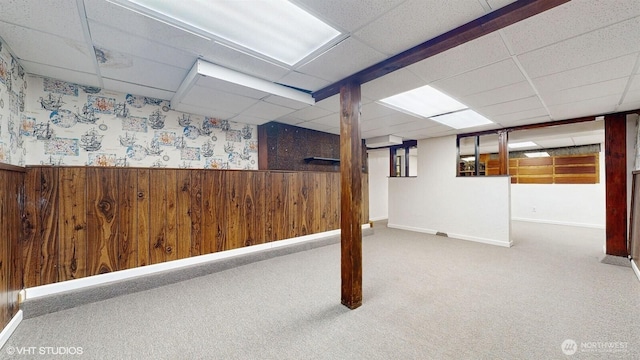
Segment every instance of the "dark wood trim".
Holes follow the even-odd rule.
[[[361,86],[356,83],[350,83],[341,87],[340,92],[340,132],[341,208],[340,220],[341,230],[341,303],[351,309],[358,308],[362,303],[362,230],[361,226],[362,212],[361,206],[362,202],[362,145],[360,126],[361,100]]]
[[[621,256],[627,256],[627,175],[626,152],[626,114],[614,114],[605,116],[604,124],[605,126],[605,168],[606,190],[606,253],[610,255]]]
[[[450,31],[418,45],[381,62],[377,63],[348,77],[312,93],[316,101],[320,101],[334,95],[338,94],[343,86],[351,82],[361,84],[379,78],[392,72],[443,52],[470,41],[491,33],[565,3],[571,0],[519,0]]]
[[[499,175],[508,175],[509,165],[509,161],[508,138],[508,131],[499,131],[498,136],[499,134],[499,147],[498,151],[499,161]]]
[[[11,171],[17,172],[26,173],[26,168],[24,167],[8,164],[4,163],[0,163],[0,170]]]
[[[261,170],[266,170],[269,168],[268,163],[269,153],[267,131],[267,126],[258,126],[258,168]]]

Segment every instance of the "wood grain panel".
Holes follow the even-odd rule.
[[[150,263],[153,264],[164,262],[167,258],[165,249],[166,243],[167,204],[166,179],[166,170],[162,169],[154,169],[150,171],[149,192],[150,214],[150,245]]]
[[[150,206],[150,170],[146,169],[137,169],[137,189],[136,200],[137,222],[137,244],[138,266],[143,266],[151,264],[151,251],[150,246],[151,242],[150,223],[150,217],[151,213]]]
[[[10,317],[15,316],[19,310],[18,295],[19,291],[23,289],[23,262],[21,245],[22,229],[21,222],[24,209],[24,188],[25,176],[24,169],[13,169],[6,187],[9,197],[8,202],[10,231],[9,229],[10,239],[10,260],[9,264],[10,268],[9,275],[9,313]]]
[[[579,156],[555,157],[555,165],[574,165],[593,164],[597,163],[597,157],[594,155],[589,155],[587,156]]]
[[[553,158],[549,157],[543,157],[539,158],[526,158],[518,159],[518,161],[519,167],[528,166],[543,166],[547,165],[549,166],[553,165]]]
[[[165,245],[166,261],[176,260],[178,258],[177,249],[177,207],[178,189],[177,174],[179,170],[165,170],[166,182],[166,222]]]
[[[605,174],[606,184],[605,188],[606,218],[606,251],[608,255],[623,256],[627,256],[627,174],[626,151],[626,116],[619,114],[605,115]]]
[[[596,174],[596,167],[594,166],[556,166],[555,169],[555,173],[558,174]]]
[[[62,281],[80,278],[87,276],[87,252],[86,215],[87,211],[86,206],[86,196],[85,192],[86,182],[86,171],[79,168],[75,168],[63,169],[59,169],[60,203],[58,216],[60,233],[60,251],[58,279]]]
[[[247,176],[245,172],[226,172],[221,174],[226,178],[221,183],[227,184],[225,191],[226,202],[221,204],[226,210],[225,217],[226,221],[225,241],[217,244],[217,251],[227,250],[242,247],[246,233],[246,227],[241,224],[240,219],[245,215],[244,196],[245,184]]]
[[[10,242],[9,223],[10,222],[8,211],[9,206],[8,201],[8,195],[3,188],[0,192],[0,326],[4,327],[10,320],[10,316],[9,305],[11,301],[9,294],[10,260],[11,250]],[[7,176],[6,172],[0,170],[0,183],[6,184],[7,180]]]
[[[22,223],[22,241],[21,245],[23,262],[23,283],[25,287],[33,287],[41,285],[40,269],[41,245],[41,240],[38,220],[39,220],[40,186],[39,180],[42,168],[35,168],[28,170],[25,176],[25,202]]]
[[[118,178],[116,169],[88,167],[87,172],[87,221],[88,255],[87,259],[89,275],[95,275],[118,270],[118,226],[119,222],[118,215]]]
[[[596,184],[598,181],[595,177],[591,176],[556,176],[553,181],[557,184]]]
[[[138,266],[138,239],[137,235],[138,223],[138,214],[137,210],[138,200],[138,171],[135,169],[123,169],[118,171],[118,179],[119,186],[118,188],[119,202],[118,249],[118,268],[121,270],[134,268]]]
[[[538,167],[520,167],[518,170],[518,174],[519,176],[526,175],[552,175],[553,173],[553,167],[549,166],[542,166]]]
[[[551,176],[518,176],[518,183],[523,184],[552,184],[553,182],[553,177]]]
[[[42,242],[41,247],[41,284],[46,284],[53,283],[58,281],[58,253],[59,249],[58,228],[58,169],[51,167],[43,167],[40,172],[39,185],[40,185],[38,213],[39,235]]]
[[[190,212],[189,212],[191,223],[191,235],[190,256],[197,256],[202,254],[203,228],[202,222],[203,212],[203,195],[202,191],[203,183],[203,174],[204,170],[191,171]]]
[[[191,171],[187,170],[178,170],[176,176],[176,180],[178,188],[177,194],[176,215],[177,249],[176,247],[177,258],[182,259],[191,256],[191,235],[192,231],[191,216],[191,200],[193,188],[191,181]]]

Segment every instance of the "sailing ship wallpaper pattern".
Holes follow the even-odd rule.
[[[26,97],[26,111],[10,116],[17,125],[15,134],[26,147],[26,164],[109,166],[232,169],[257,169],[257,127],[214,118],[183,113],[170,110],[168,101],[131,94],[127,94],[73,84],[59,80],[28,75],[29,90]],[[0,115],[9,116],[8,112],[0,109]],[[19,105],[18,94],[14,101]],[[10,146],[6,146],[11,155]]]
[[[13,165],[24,166],[26,150],[24,141],[26,133],[35,131],[28,127],[35,125],[35,121],[32,117],[24,118],[27,128],[22,127],[25,105],[25,96],[27,88],[27,84],[25,72],[21,65],[17,61],[0,42],[0,162]]]

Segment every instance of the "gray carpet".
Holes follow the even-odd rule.
[[[376,224],[375,235],[364,237],[364,302],[361,308],[351,311],[340,305],[340,247],[335,244],[252,263],[195,278],[79,306],[24,320],[0,353],[0,359],[30,358],[6,353],[30,347],[45,351],[82,347],[83,355],[66,358],[110,359],[567,359],[560,346],[568,338],[577,342],[576,353],[569,358],[640,358],[640,284],[630,268],[601,264],[603,230],[571,229],[559,226],[514,223],[513,236],[515,245],[511,249],[392,229]],[[617,352],[611,352],[610,346],[618,346]],[[56,358],[36,355],[31,358]]]

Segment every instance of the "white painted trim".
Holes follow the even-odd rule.
[[[333,236],[341,234],[339,229],[320,233],[306,235],[294,238],[277,241],[209,254],[203,255],[156,264],[102,274],[29,288],[26,289],[24,300],[32,299],[78,289],[129,279],[135,277],[157,273],[162,271],[179,269],[185,267],[233,257],[277,248],[285,246]],[[370,224],[362,224],[363,229],[370,228]]]
[[[595,228],[598,229],[605,229],[605,225],[597,224],[581,223],[569,222],[539,219],[512,217],[512,218],[513,221],[518,221],[538,223],[558,225],[572,226],[577,227]]]
[[[640,281],[640,271],[632,258],[631,263],[631,265],[639,281]]]
[[[18,326],[21,322],[23,318],[23,313],[20,309],[7,325],[0,333],[0,348],[2,348],[9,339]]]
[[[381,216],[383,217],[372,218],[368,219],[372,222],[386,220],[388,220],[388,217],[386,216]]]
[[[484,238],[465,235],[448,233],[448,237],[455,239],[475,242],[505,247],[510,247],[514,244],[511,240],[507,242]],[[387,224],[387,227],[392,228],[411,231],[416,232],[425,233],[434,235],[438,232],[436,230],[421,228],[407,226],[394,224]]]

